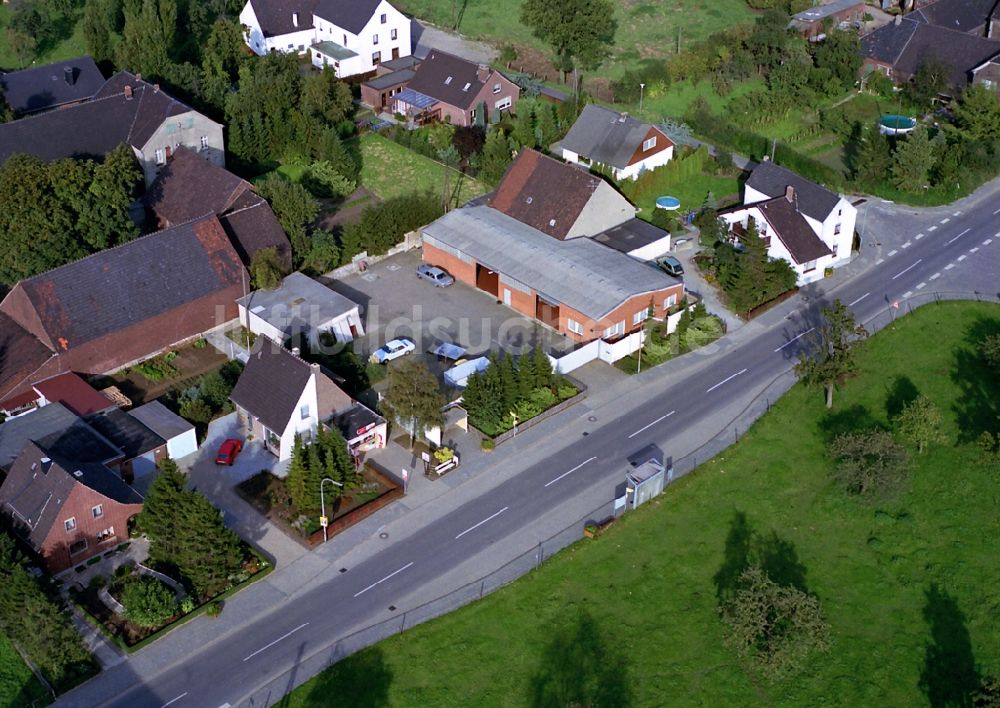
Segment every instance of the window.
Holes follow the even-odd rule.
[[[209,147],[209,143],[208,138],[207,136],[201,136],[200,141],[200,148],[201,150],[205,150]]]
[[[99,504],[92,507],[92,515],[94,519],[102,518],[103,514],[103,504]]]
[[[82,539],[75,542],[69,546],[69,552],[71,556],[76,555],[86,550],[88,545],[86,539]]]
[[[398,33],[397,29],[391,29],[390,36],[391,40],[396,40],[398,37]]]
[[[512,101],[509,96],[499,100],[495,104],[495,108],[498,110],[503,110],[508,109],[512,106]]]
[[[575,334],[582,335],[584,331],[582,324],[575,320],[571,318],[567,318],[567,329],[571,332]]]
[[[677,303],[677,297],[675,294],[671,294],[665,299],[664,304],[664,309],[668,310],[674,307]]]
[[[835,235],[839,235],[841,232],[842,225],[838,222],[835,226],[834,233]]]
[[[625,326],[624,321],[620,321],[609,327],[604,330],[603,338],[608,339],[613,338],[624,334]]]
[[[471,86],[471,82],[467,82],[464,86],[462,90],[467,93]]]
[[[643,142],[642,150],[647,151],[652,149],[656,146],[657,142],[656,137],[654,136]]]
[[[380,23],[382,24],[386,24],[387,22],[387,15],[385,14],[381,14],[380,17]]]
[[[493,90],[493,94],[498,94],[502,90],[502,86],[500,82],[498,82],[494,85]]]
[[[449,85],[452,80],[453,76],[449,76],[445,79],[444,83],[445,85]]]
[[[832,247],[832,255],[835,259],[837,256],[838,248],[838,244],[835,242]]]
[[[308,419],[310,415],[310,408],[309,404],[306,404],[300,407],[300,415],[302,420]]]
[[[98,543],[102,543],[111,539],[115,538],[114,526],[105,529],[98,533],[96,538]]]
[[[157,149],[155,152],[155,161],[157,165],[161,165],[165,164],[166,160],[165,155],[165,151],[162,149]]]
[[[643,322],[648,316],[648,310],[645,308],[633,314],[632,323],[633,325],[637,325]]]
[[[982,79],[981,84],[987,89],[993,90],[995,85],[995,81],[988,79]]]
[[[343,34],[343,41],[342,43],[345,48],[347,47],[347,35],[345,34]]]
[[[373,37],[373,45],[378,45],[379,43],[379,39],[378,34],[374,34]]]
[[[372,54],[372,63],[375,64],[379,64],[381,61],[381,54],[378,50]]]
[[[76,522],[75,517],[70,517],[64,521],[64,525],[66,532],[70,532],[76,529]]]
[[[816,269],[816,260],[812,260],[802,264],[803,272],[809,272]]]

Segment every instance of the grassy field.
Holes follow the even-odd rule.
[[[12,708],[31,705],[32,701],[39,701],[38,705],[45,705],[48,694],[44,687],[40,684],[4,635],[0,634],[0,706]]]
[[[406,194],[429,191],[439,195],[444,186],[443,171],[448,168],[377,134],[369,133],[360,138],[360,153],[362,161],[361,183],[383,200]],[[457,192],[455,203],[461,204],[488,191],[483,184],[452,170],[449,187],[453,195]]]
[[[71,33],[51,47],[42,47],[40,54],[36,59],[34,63],[39,65],[79,56],[86,53],[86,48],[82,32],[82,24],[77,22]],[[0,5],[0,69],[13,70],[22,68],[20,61],[16,55],[12,52],[7,37],[6,29],[12,10],[9,4]]]
[[[985,673],[1000,674],[1000,596],[996,560],[1000,556],[999,477],[964,440],[997,423],[998,381],[971,352],[971,342],[1000,329],[1000,307],[973,303],[928,305],[870,340],[862,353],[858,375],[837,394],[832,412],[825,411],[820,392],[796,386],[734,447],[676,483],[654,502],[626,517],[598,539],[578,543],[520,581],[482,601],[361,652],[308,683],[289,697],[288,706],[322,706],[333,696],[350,697],[353,705],[517,706],[528,705],[814,705],[874,706],[965,705],[959,694]],[[831,652],[813,659],[799,674],[777,683],[751,679],[725,646],[716,608],[717,581],[725,578],[748,535],[750,544],[787,577],[797,574],[820,599],[834,636]],[[859,426],[886,425],[889,413],[918,391],[930,397],[945,414],[948,443],[916,459],[909,488],[893,501],[866,505],[848,497],[833,483],[824,443],[834,432]]]
[[[601,76],[619,76],[627,68],[637,66],[643,59],[662,59],[676,51],[679,31],[682,48],[689,42],[700,40],[721,29],[750,21],[753,16],[744,0],[622,0],[614,3],[618,27],[612,56],[595,73]],[[495,0],[491,2],[455,2],[462,15],[457,31],[466,36],[486,41],[496,46],[511,44],[549,51],[520,21],[521,0]],[[401,0],[395,4],[401,10],[445,29],[452,28],[452,0]]]

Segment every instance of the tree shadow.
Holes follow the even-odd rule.
[[[888,418],[892,419],[900,415],[907,406],[918,398],[920,392],[910,378],[906,376],[897,376],[887,388],[887,397],[885,405]]]
[[[558,631],[543,651],[541,666],[531,678],[528,689],[528,704],[534,708],[552,708],[568,706],[609,707],[625,707],[633,704],[634,698],[626,661],[609,647],[598,625],[586,610],[578,610],[575,619]]]
[[[980,687],[980,678],[973,655],[971,642],[964,615],[958,606],[957,600],[934,583],[925,593],[926,603],[923,609],[924,618],[930,626],[932,640],[926,644],[924,665],[921,671],[919,686],[932,706],[970,706],[974,695]]]
[[[782,538],[773,530],[767,535],[760,534],[754,530],[745,513],[736,511],[731,519],[725,545],[723,563],[713,578],[719,602],[729,597],[738,587],[741,574],[752,563],[759,565],[775,583],[787,587],[793,587],[807,593],[806,568],[799,558],[792,542]]]
[[[956,349],[951,379],[959,388],[961,393],[953,407],[960,432],[959,438],[962,443],[975,440],[985,431],[995,432],[1000,416],[1000,374],[986,363],[979,352],[979,346],[986,337],[1000,334],[1000,319],[978,318],[968,329],[963,346]]]
[[[394,677],[391,668],[387,665],[383,650],[377,646],[372,646],[339,661],[330,668],[319,675],[302,705],[309,706],[326,706],[334,704],[343,708],[379,708],[390,705],[389,690]]]
[[[819,422],[819,428],[825,442],[829,443],[841,435],[875,429],[884,428],[883,424],[875,418],[865,406],[855,404],[840,411],[826,414]]]

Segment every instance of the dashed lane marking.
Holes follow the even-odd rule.
[[[748,371],[749,369],[745,368],[740,371],[731,375],[725,379],[706,390],[706,394],[714,390],[736,377]]]
[[[908,241],[903,244],[902,244],[901,248],[904,249],[908,248],[912,245],[912,241]]]
[[[675,413],[675,411],[672,411],[660,417],[643,427],[629,435],[628,438],[630,439],[638,435],[654,425],[669,417]]]
[[[510,508],[506,506],[497,512],[475,524],[459,534],[455,538],[456,540],[470,532],[478,528],[508,510]]]
[[[913,291],[906,291],[903,295],[902,297],[905,299],[908,298],[913,295]]]
[[[876,265],[880,265],[883,263],[884,263],[885,258],[881,258],[876,261]]]
[[[305,622],[278,638],[244,658],[242,662],[245,662],[273,646],[308,625],[310,623]]]
[[[168,703],[163,704],[162,708],[166,708],[172,704],[180,700],[189,694],[185,692],[176,697],[167,702]]]
[[[797,340],[813,331],[815,328],[815,326],[797,335],[791,339],[774,350],[774,352],[777,352],[784,348],[788,346]],[[851,303],[852,305],[855,303]]]
[[[922,262],[922,259],[917,259],[915,262],[892,277],[892,280],[894,280],[916,267],[918,264]]]
[[[920,282],[916,287],[917,290],[924,289],[922,288],[926,287],[926,282]]]
[[[985,245],[989,245],[992,243],[992,239],[988,238],[982,242],[982,245],[987,246]]]
[[[596,459],[596,457],[592,457],[573,468],[557,477],[544,485],[546,488],[555,483],[589,463]]]
[[[939,272],[935,272],[930,278],[931,282],[932,281],[940,277],[941,275],[941,273]]]
[[[890,258],[891,257],[897,254],[898,252],[899,251],[894,249],[887,254]]]
[[[865,294],[859,297],[850,303],[849,302],[848,307],[851,307],[855,305],[863,300],[870,295],[870,292],[866,292]]]
[[[946,242],[946,246],[952,243],[960,238],[970,231],[969,230],[968,228],[963,231],[951,239]]]
[[[381,579],[373,583],[357,593],[354,594],[355,599],[356,598],[380,584],[411,567],[415,562],[411,562]]]
[[[921,233],[919,233],[915,237],[914,236],[915,240],[919,240],[923,238],[925,234]]]
[[[979,248],[977,247],[973,247],[969,249],[969,253],[974,253],[978,252]]]
[[[965,254],[961,254],[956,260],[959,262],[964,261],[967,257]]]
[[[928,227],[928,231],[932,232],[936,230],[938,227],[935,225]]]
[[[943,218],[940,222],[942,224],[946,224],[950,222],[950,218],[946,217],[947,218]]]
[[[953,263],[949,263],[949,264],[945,266],[945,270],[949,270],[954,268],[955,266],[955,264]]]

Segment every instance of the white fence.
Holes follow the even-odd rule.
[[[405,234],[403,241],[392,247],[384,255],[369,256],[367,252],[363,252],[352,258],[352,262],[325,274],[326,278],[339,279],[366,270],[369,266],[395,255],[421,246],[422,238],[419,231],[413,231]]]
[[[613,363],[637,351],[642,347],[646,333],[641,330],[611,343],[601,339],[595,340],[563,356],[557,358],[549,355],[554,371],[560,374],[566,374],[592,361],[599,359],[608,363]]]

